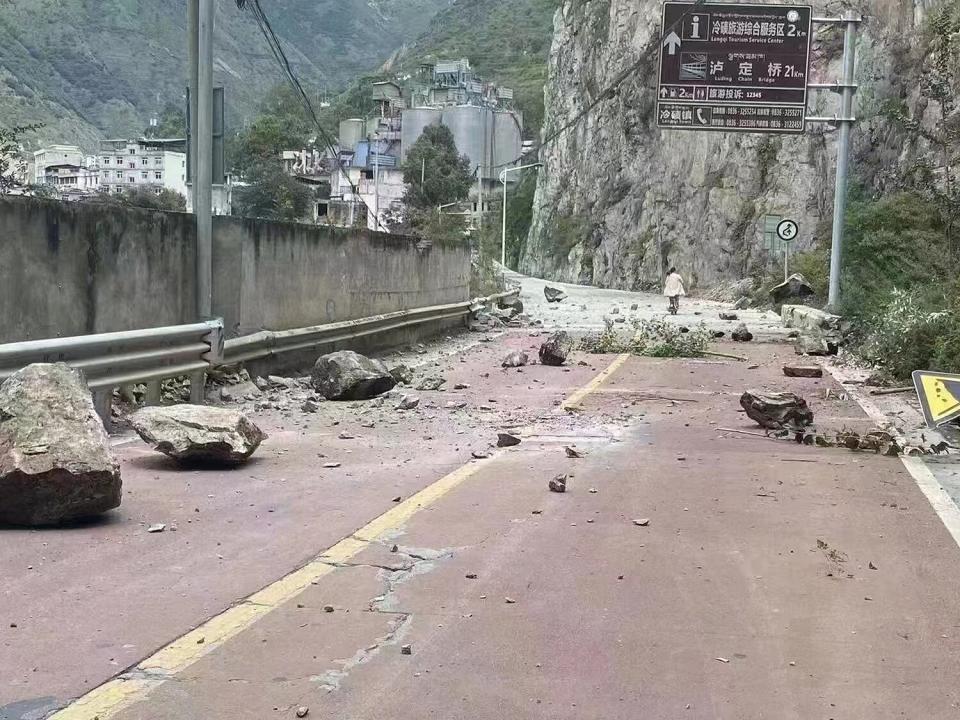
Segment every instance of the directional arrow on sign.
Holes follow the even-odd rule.
[[[674,32],[672,31],[664,40],[662,45],[668,49],[668,54],[672,56],[675,55],[677,48],[679,48],[681,44],[681,38]]]

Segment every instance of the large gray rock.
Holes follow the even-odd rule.
[[[552,334],[541,346],[539,350],[539,355],[540,361],[543,365],[554,366],[561,366],[566,362],[568,355],[574,350],[574,340],[566,331],[559,331]]]
[[[315,390],[329,400],[361,400],[375,397],[393,389],[397,382],[386,366],[382,362],[364,356],[352,351],[341,351],[319,357],[312,371],[312,384]]]
[[[813,423],[813,414],[802,397],[790,392],[767,392],[756,390],[748,390],[741,395],[740,403],[748,416],[764,428],[777,430],[789,427],[795,429],[805,427]]]
[[[93,516],[119,506],[121,502],[121,478],[118,464],[109,450],[109,440],[84,381],[78,372],[63,364],[35,364],[20,370],[0,385],[0,522],[31,526],[55,524],[66,520]]]
[[[522,314],[524,311],[524,305],[518,296],[511,296],[507,298],[500,299],[498,304],[500,309],[504,311],[512,318]]]
[[[144,408],[130,417],[131,424],[145,442],[152,445],[154,449],[179,461],[231,465],[242,463],[252,455],[266,437],[265,433],[242,413],[231,409],[192,405],[176,405],[172,406]]]
[[[816,293],[812,287],[801,274],[795,273],[782,283],[773,287],[770,291],[771,299],[776,303],[782,303],[789,299],[796,298],[803,298],[812,296]]]
[[[548,303],[556,303],[561,302],[567,298],[566,294],[563,290],[549,286],[544,286],[544,294]]]

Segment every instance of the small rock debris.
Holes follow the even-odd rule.
[[[564,474],[559,474],[549,481],[548,485],[550,492],[561,493],[565,493],[568,476]]]
[[[640,518],[633,520],[634,525],[638,526],[643,527],[649,526],[650,522],[650,518]]]
[[[147,528],[147,533],[160,533],[165,531],[166,525],[162,523],[159,523],[151,525]]]
[[[584,453],[571,446],[565,446],[564,450],[567,457],[573,459],[584,458]]]
[[[335,610],[334,606],[330,605],[325,605],[323,609],[325,613],[333,613]]]
[[[408,644],[401,646],[401,654],[404,655],[412,655],[412,646]]]
[[[505,597],[505,603],[508,604],[516,604],[516,600],[510,597]]]
[[[296,713],[296,717],[302,718],[306,717],[309,713],[309,708],[305,706],[297,707]]]
[[[521,444],[521,438],[518,436],[511,433],[500,432],[498,435],[497,447],[503,448],[516,446]]]

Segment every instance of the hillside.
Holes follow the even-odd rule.
[[[559,0],[456,0],[445,10],[438,12],[425,32],[411,45],[403,49],[393,63],[393,67],[408,68],[425,59],[449,59],[468,58],[479,74],[515,90],[517,103],[525,116],[525,127],[536,136],[543,121],[543,90],[547,77],[547,61],[553,35],[553,18]]]
[[[46,125],[36,140],[74,142],[89,146],[104,135],[127,135],[138,132],[169,103],[181,104],[187,80],[186,45],[186,0],[11,0],[0,4],[0,117],[5,125],[42,122]],[[401,46],[422,34],[437,11],[449,5],[450,0],[262,0],[262,4],[305,86],[312,92],[335,91],[355,77],[380,65]],[[226,87],[229,124],[236,128],[255,115],[262,96],[283,78],[249,12],[240,11],[233,0],[219,1],[215,45],[215,81]]]

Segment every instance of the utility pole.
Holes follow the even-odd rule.
[[[376,145],[376,149],[374,153],[374,162],[375,166],[374,175],[374,230],[378,230],[380,226],[379,219],[379,131],[374,136]]]
[[[482,232],[483,226],[483,180],[482,165],[477,167],[478,181],[478,227]]]
[[[855,78],[855,47],[858,25],[861,20],[853,11],[848,10],[843,13],[842,20],[846,23],[843,59],[843,71],[840,90],[841,104],[840,114],[838,118],[839,130],[834,209],[829,286],[828,305],[836,311],[840,297],[840,276],[846,203],[850,135],[852,126],[855,121],[853,114],[853,100],[856,89]]]
[[[199,319],[208,319],[212,314],[212,158],[213,110],[213,44],[215,9],[214,0],[199,0],[197,87],[196,101],[197,105],[197,121],[194,134],[196,151],[196,161],[194,179],[195,212],[197,224],[197,306]]]

